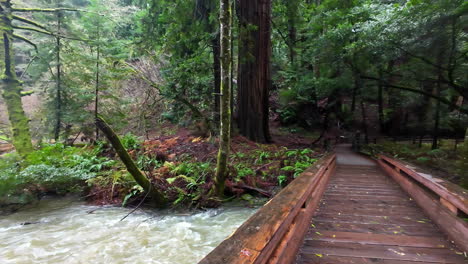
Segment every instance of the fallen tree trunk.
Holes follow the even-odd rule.
[[[136,165],[121,142],[119,138],[106,122],[100,117],[96,117],[96,125],[105,135],[111,144],[126,167],[128,171],[139,185],[147,192],[149,197],[150,197],[157,207],[165,207],[167,203],[167,200],[164,194],[155,189],[151,183],[142,172]]]

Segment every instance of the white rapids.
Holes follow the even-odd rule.
[[[122,221],[119,221],[131,211],[127,208],[90,206],[83,203],[65,199],[50,199],[40,202],[37,207],[6,216],[0,216],[0,263],[5,264],[61,263],[74,264],[102,263],[123,264],[151,263],[160,264],[195,264],[200,260],[254,213],[256,209],[238,207],[230,208],[216,209],[185,215],[176,215],[167,211],[138,210]]]

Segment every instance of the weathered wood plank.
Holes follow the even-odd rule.
[[[462,256],[456,254],[456,252],[447,250],[448,249],[410,247],[383,245],[364,245],[357,243],[326,242],[306,240],[302,253],[306,255],[311,254],[317,254],[337,256],[348,257],[352,257],[373,258],[394,260],[417,261],[428,263],[432,262],[447,263],[456,263],[458,264],[465,263]]]
[[[431,237],[412,236],[400,235],[372,234],[366,233],[341,232],[321,230],[317,230],[317,232],[308,234],[305,240],[310,240],[332,242],[341,242],[358,243],[364,245],[368,244],[371,245],[390,245],[408,247],[435,248],[449,248],[447,241],[443,239]]]
[[[303,256],[303,258],[296,263],[299,264],[427,264],[428,262],[415,261],[397,260],[385,259],[375,258],[353,257],[331,256],[321,254],[321,255],[312,254],[308,254]],[[433,263],[448,263],[446,262],[430,262]]]
[[[331,231],[353,232],[364,233],[384,234],[395,235],[422,236],[440,236],[440,231],[432,226],[425,227],[417,226],[406,226],[374,224],[349,223],[339,222],[334,223],[328,222],[322,222],[314,220],[313,224],[317,229],[321,229]]]

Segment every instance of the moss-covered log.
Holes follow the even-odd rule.
[[[14,51],[12,46],[13,40],[13,32],[12,21],[13,17],[11,11],[11,4],[10,0],[0,0],[0,82],[2,94],[4,100],[7,108],[9,120],[11,124],[12,134],[12,142],[17,152],[22,156],[24,156],[31,152],[33,149],[29,127],[29,121],[24,112],[21,99],[21,93],[22,89],[21,84],[16,75],[14,63]]]
[[[224,195],[225,180],[228,173],[227,161],[229,156],[231,131],[231,66],[231,34],[232,12],[232,5],[230,0],[220,0],[220,14],[221,36],[221,85],[220,89],[221,93],[221,107],[220,111],[221,115],[220,132],[220,143],[217,162],[217,168],[216,172],[215,183],[212,190],[212,194],[221,197]]]
[[[97,117],[95,121],[97,127],[101,130],[112,145],[129,172],[135,180],[148,194],[157,207],[165,207],[167,203],[167,200],[164,194],[156,189],[136,165],[121,142],[119,138],[115,132],[110,127],[101,117]]]

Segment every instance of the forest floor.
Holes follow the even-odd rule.
[[[269,144],[258,144],[238,135],[232,137],[231,152],[229,160],[229,176],[226,182],[226,193],[228,200],[239,198],[249,204],[265,202],[265,199],[256,199],[260,197],[269,198],[303,171],[309,167],[323,155],[324,151],[319,148],[312,148],[311,144],[318,135],[292,129],[287,129],[274,126],[271,130],[273,143]],[[130,153],[154,185],[165,191],[174,206],[200,206],[215,207],[220,204],[207,199],[207,194],[212,185],[218,149],[218,137],[212,137],[204,138],[195,136],[189,129],[172,127],[173,133],[169,135],[159,135],[144,141]],[[105,184],[94,184],[88,196],[90,201],[95,204],[112,204],[132,202],[138,202],[141,198],[141,194],[129,198],[129,186],[124,184],[120,185],[113,182]],[[104,154],[115,159],[114,152],[110,149]]]

